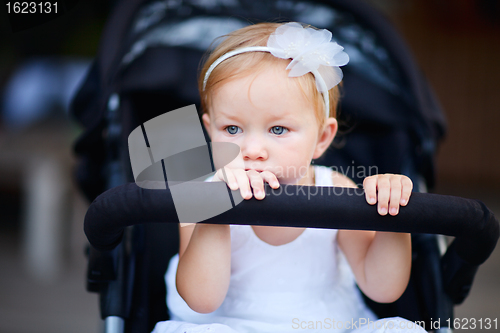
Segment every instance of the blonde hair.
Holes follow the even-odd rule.
[[[203,90],[203,82],[205,75],[211,64],[223,55],[236,49],[252,46],[266,46],[269,36],[282,24],[278,23],[258,23],[237,30],[225,36],[225,38],[208,56],[202,68],[198,81],[198,86],[200,94],[202,112],[207,113],[211,105],[211,97],[215,91],[220,85],[229,80],[238,78],[257,71],[261,70],[265,67],[282,62],[290,63],[290,60],[278,58],[267,52],[251,52],[239,54],[225,60],[215,67],[211,73]],[[326,120],[324,99],[322,95],[317,89],[314,75],[308,72],[306,75],[292,78],[298,83],[305,96],[310,100],[314,107],[316,118],[321,129]],[[339,98],[339,88],[336,86],[329,90],[329,96],[330,104],[329,117],[336,117],[337,105]]]

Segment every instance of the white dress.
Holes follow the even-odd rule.
[[[338,247],[336,241],[337,230],[308,228],[293,241],[279,246],[274,246],[260,240],[249,225],[231,225],[231,274],[230,283],[226,298],[217,310],[208,314],[201,314],[192,310],[179,295],[175,286],[175,277],[179,258],[177,254],[171,260],[165,277],[167,289],[167,303],[170,313],[171,320],[157,323],[153,333],[190,333],[201,332],[248,333],[253,332],[257,333],[304,332],[348,332],[353,331],[357,333],[378,332],[426,332],[411,322],[398,318],[378,319],[366,306],[356,286],[353,274],[343,254]],[[316,186],[332,186],[331,169],[315,165]]]

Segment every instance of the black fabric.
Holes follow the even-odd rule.
[[[317,187],[282,185],[280,189],[274,190],[266,186],[267,197],[261,201],[254,199],[244,201],[232,209],[201,223],[260,225],[367,230],[439,234],[455,236],[454,249],[462,260],[472,265],[479,265],[487,259],[496,245],[499,235],[499,223],[493,214],[481,201],[449,196],[425,193],[413,193],[408,205],[401,208],[397,216],[379,216],[375,207],[367,204],[362,190],[353,188]],[[179,223],[172,198],[169,190],[144,190],[132,182],[109,190],[101,195],[91,204],[85,218],[84,229],[90,243],[99,250],[110,250],[120,242],[123,230],[127,226],[145,223]],[[214,196],[213,183],[194,182],[188,183],[193,192]]]

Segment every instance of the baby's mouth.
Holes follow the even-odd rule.
[[[279,179],[283,178],[283,171],[281,168],[277,167],[268,166],[262,167],[264,166],[260,166],[258,167],[245,167],[245,171],[254,170],[260,173],[267,171],[273,174]]]
[[[255,170],[256,171],[260,173],[264,171],[260,169],[246,168],[245,171]]]

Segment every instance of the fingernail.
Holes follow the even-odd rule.
[[[406,200],[405,199],[401,199],[401,205],[405,205],[406,204]]]
[[[397,214],[398,210],[395,208],[391,208],[391,215],[393,215]]]
[[[369,199],[369,203],[374,204],[376,201],[377,200],[373,197],[370,197]]]
[[[387,208],[381,208],[380,211],[381,216],[382,215],[386,215],[387,213]]]

